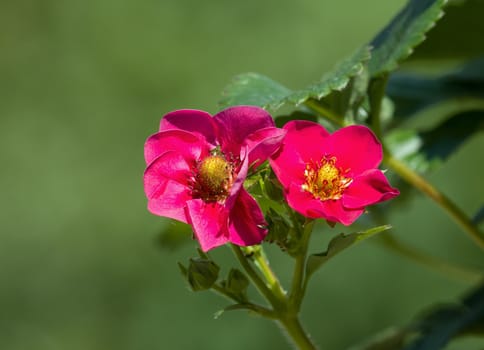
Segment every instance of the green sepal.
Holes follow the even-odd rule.
[[[233,304],[226,307],[222,309],[217,311],[214,315],[214,318],[217,319],[222,316],[225,312],[229,311],[240,310],[244,310],[249,311],[249,313],[256,315],[260,315],[260,311],[255,305],[247,303],[242,303],[238,304]]]
[[[224,281],[223,286],[227,292],[234,296],[238,300],[242,302],[248,302],[247,294],[247,290],[250,283],[249,279],[247,278],[245,274],[236,268],[232,268],[229,272],[226,281]]]
[[[220,267],[211,260],[199,258],[193,258],[189,260],[189,265],[187,271],[187,276],[188,282],[190,286],[193,291],[200,291],[210,289],[214,285],[218,278]]]

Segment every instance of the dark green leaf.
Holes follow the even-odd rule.
[[[348,350],[392,350],[401,349],[405,342],[406,338],[408,335],[408,330],[404,329],[394,328],[390,328],[379,333],[372,337],[368,340],[363,343],[352,347]]]
[[[484,54],[484,40],[482,40],[482,33],[484,33],[484,22],[482,19],[484,12],[484,1],[480,0],[463,0],[459,1],[452,1],[445,7],[445,15],[436,28],[429,32],[428,36],[424,43],[418,47],[410,60],[423,60],[432,59],[432,65],[436,60],[449,59],[464,59],[477,56]]]
[[[223,91],[223,97],[219,104],[222,108],[234,105],[243,105],[247,104],[260,106],[271,111],[274,111],[287,104],[297,106],[305,102],[310,99],[320,99],[328,95],[333,91],[342,91],[347,85],[351,78],[363,72],[364,65],[370,58],[369,47],[363,47],[349,58],[345,60],[334,69],[323,76],[321,80],[301,90],[293,92],[282,85],[262,75],[254,73],[243,74],[236,77]]]
[[[309,256],[307,261],[306,270],[307,275],[311,275],[324,264],[328,261],[333,257],[354,244],[381,232],[389,229],[392,227],[389,225],[384,225],[369,229],[364,231],[353,233],[346,235],[342,233],[333,238],[329,243],[328,247],[326,251],[321,253],[315,254]]]
[[[472,221],[475,225],[479,225],[480,223],[484,221],[484,204],[473,217]]]
[[[392,329],[378,334],[367,342],[361,345],[351,348],[351,350],[394,350],[398,349],[411,350],[431,350],[444,349],[450,341],[458,336],[467,335],[471,335],[484,336],[484,284],[481,285],[458,303],[451,303],[441,304],[424,313],[414,321],[408,325],[399,329]]]
[[[408,119],[410,117],[422,117],[417,112],[446,100],[446,104],[436,113],[450,113],[454,114],[460,111],[478,108],[484,109],[484,101],[482,98],[484,95],[484,57],[467,62],[457,69],[438,77],[431,77],[414,74],[404,74],[400,73],[394,74],[390,77],[387,87],[386,92],[391,99],[395,102],[396,107],[395,116],[397,122]]]
[[[372,40],[371,44],[374,48],[369,64],[370,75],[374,77],[393,70],[397,67],[398,63],[409,56],[414,48],[425,39],[425,33],[434,26],[435,22],[443,15],[442,10],[445,0],[409,0],[407,4],[381,32]]]
[[[484,284],[463,299],[461,303],[457,304],[450,304],[436,308],[430,312],[417,323],[415,329],[422,335],[405,348],[405,350],[426,350],[441,349],[454,337],[463,333],[482,331],[482,326],[484,323]]]
[[[394,156],[402,160],[410,167],[420,173],[435,169],[439,165],[446,160],[468,139],[478,132],[484,130],[484,110],[482,111],[471,111],[458,114],[446,120],[436,127],[428,130],[419,132],[400,129],[389,134],[385,139],[385,143]]]

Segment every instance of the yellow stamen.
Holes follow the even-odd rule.
[[[198,166],[198,173],[196,177],[196,181],[194,191],[196,196],[208,202],[219,201],[224,199],[228,196],[233,180],[231,164],[221,155],[214,155],[206,158],[201,161]]]
[[[351,183],[353,179],[343,176],[349,171],[344,171],[336,167],[336,157],[330,157],[324,156],[321,161],[315,164],[311,162],[306,165],[305,175],[306,181],[301,188],[311,193],[314,197],[323,201],[328,200],[337,200],[341,198],[344,191]]]

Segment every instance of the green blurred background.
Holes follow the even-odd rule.
[[[156,244],[158,231],[169,222],[148,213],[142,186],[143,145],[147,136],[155,132],[161,115],[174,109],[193,108],[216,112],[220,92],[234,74],[255,70],[296,89],[310,83],[369,39],[402,7],[404,0],[277,1],[111,0],[62,1],[58,0],[20,0],[0,3],[0,349],[289,349],[273,323],[235,310],[215,320],[213,314],[228,302],[210,293],[192,294],[180,276],[176,264],[195,254],[195,241],[174,252],[162,249]],[[437,301],[453,300],[471,286],[430,272],[367,242],[338,257],[316,276],[305,301],[302,320],[323,349],[343,349],[388,326],[406,324],[417,312]],[[443,258],[483,268],[481,254],[449,218],[430,201],[418,196],[390,218],[396,235]],[[473,137],[430,179],[470,214],[478,210],[482,197],[482,152],[478,163],[475,156],[484,148],[483,138]],[[289,266],[276,249],[269,249],[274,256],[274,267],[285,279]],[[231,261],[228,249],[220,248],[213,254],[219,259]],[[328,237],[338,232],[338,228],[319,234]]]

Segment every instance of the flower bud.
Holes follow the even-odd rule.
[[[213,261],[206,259],[196,258],[190,260],[187,272],[188,281],[193,291],[197,291],[206,290],[212,287],[217,280],[220,268]]]

